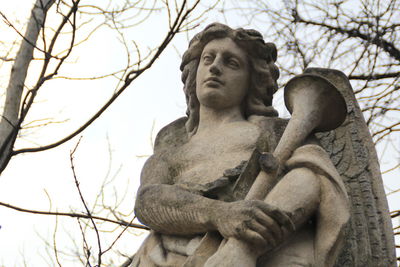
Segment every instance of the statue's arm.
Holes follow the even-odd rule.
[[[142,171],[141,182],[136,201],[135,208],[136,215],[140,221],[147,225],[152,229],[159,232],[171,234],[181,234],[183,235],[201,233],[213,230],[216,230],[212,219],[216,210],[220,209],[224,202],[206,198],[200,195],[195,194],[179,186],[172,183],[168,173],[168,166],[163,160],[153,156],[146,163]]]
[[[137,197],[135,209],[136,214],[140,221],[147,225],[155,231],[168,234],[187,235],[207,232],[210,231],[218,231],[226,238],[233,237],[257,244],[275,243],[282,237],[281,226],[292,225],[289,217],[278,209],[259,200],[247,200],[232,202],[225,202],[218,200],[208,198],[190,191],[172,183],[166,174],[168,167],[166,163],[159,159],[152,157],[145,165],[142,173],[141,182]]]

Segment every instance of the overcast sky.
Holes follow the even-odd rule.
[[[188,43],[187,34],[180,34],[151,70],[131,85],[125,93],[101,117],[81,135],[82,139],[76,154],[76,168],[82,189],[89,203],[94,200],[105,177],[117,177],[106,191],[108,197],[106,204],[112,205],[115,191],[120,198],[126,193],[126,200],[121,208],[125,213],[132,211],[141,168],[147,156],[152,153],[152,142],[156,133],[161,127],[179,117],[184,116],[186,107],[180,79],[180,55],[186,48]],[[46,152],[19,155],[13,158],[0,180],[0,201],[31,209],[83,212],[70,168],[69,155],[79,138],[76,138],[64,145]],[[58,123],[45,128],[34,129],[17,144],[20,148],[47,144],[57,140],[69,133],[93,114],[100,105],[108,98],[115,88],[115,79],[108,79],[97,81],[73,81],[62,79],[56,79],[43,87],[29,119],[33,120],[51,118]],[[44,239],[52,243],[57,220],[53,217],[24,214],[0,207],[0,266],[23,266],[23,257],[28,262],[27,266],[46,266],[49,257],[46,252]],[[74,77],[101,75],[119,68],[126,62],[126,55],[123,48],[110,31],[105,29],[96,34],[73,55],[62,71]],[[131,38],[151,46],[165,35],[165,30],[154,26],[164,23],[165,17],[157,15],[150,18],[146,25],[139,30],[132,30]],[[33,0],[4,1],[0,9],[12,21],[21,26],[29,14]],[[72,232],[80,233],[75,219],[63,218],[59,219],[56,239],[59,246],[71,247],[74,241],[65,233]],[[143,238],[134,236],[139,232],[132,232],[118,245],[127,253],[135,251]],[[11,43],[16,37],[15,32],[0,21],[0,29],[3,43]],[[385,176],[387,188],[400,188],[397,171]],[[0,85],[2,90],[6,85],[11,64],[0,66]],[[239,17],[229,17],[231,27],[241,26],[246,23]],[[208,21],[223,20],[220,14],[215,12],[208,16]],[[400,207],[395,195],[389,199],[393,209]],[[77,266],[72,263],[64,262],[63,266]],[[381,162],[385,166],[389,166],[386,158]],[[31,75],[29,82],[33,83],[35,75]]]

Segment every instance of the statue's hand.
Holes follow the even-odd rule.
[[[222,236],[226,238],[233,237],[250,243],[257,246],[265,246],[274,247],[281,242],[283,238],[284,228],[288,231],[294,230],[294,226],[289,216],[286,212],[282,211],[277,208],[257,200],[241,200],[243,201],[231,202],[225,202],[221,207],[216,210],[214,221],[215,226]]]

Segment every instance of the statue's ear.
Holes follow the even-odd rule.
[[[375,147],[350,83],[346,75],[338,70],[317,68],[309,68],[304,72],[323,76],[336,86],[345,98],[348,112],[346,120],[340,127],[332,131],[315,134],[322,146],[328,153],[332,161],[345,183],[351,203],[351,216],[342,251],[337,260],[335,266],[364,266],[366,262],[370,266],[395,266],[396,261],[392,226],[377,157]]]

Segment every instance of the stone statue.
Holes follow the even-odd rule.
[[[135,208],[138,219],[153,230],[133,259],[130,266],[235,266],[239,267],[264,266],[394,266],[394,250],[386,201],[379,176],[379,165],[370,158],[375,156],[373,146],[366,146],[357,139],[371,139],[355,121],[363,122],[346,77],[338,71],[323,69],[310,69],[286,84],[285,102],[292,115],[291,120],[280,119],[272,104],[272,97],[276,90],[279,71],[275,64],[277,53],[274,44],[264,42],[261,34],[255,30],[233,29],[215,22],[194,37],[183,57],[181,68],[187,104],[187,117],[181,118],[164,127],[157,135],[153,154],[143,168]],[[352,142],[360,142],[351,149]],[[361,222],[365,217],[369,222]]]

